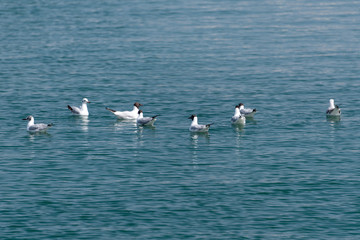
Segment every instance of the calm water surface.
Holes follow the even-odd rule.
[[[214,1],[208,0],[186,1],[18,1],[2,0],[0,4],[0,152],[0,239],[358,239],[360,235],[360,182],[359,115],[360,69],[359,42],[360,2],[349,0],[321,1]],[[154,128],[138,128],[133,122],[119,121],[105,107],[129,111],[135,101],[141,101],[145,117],[160,114]],[[259,111],[243,128],[230,126],[235,104],[241,103]],[[26,133],[26,122],[21,120],[31,113],[36,121],[55,124],[46,134],[32,134]],[[208,134],[191,134],[188,130],[190,120],[186,118],[195,113],[199,115],[199,123],[214,123]],[[84,96],[92,102],[89,106],[90,116],[86,118],[72,116],[66,106],[79,105]],[[330,97],[343,109],[341,119],[326,119],[325,114]]]

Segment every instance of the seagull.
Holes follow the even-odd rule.
[[[192,115],[188,118],[193,120],[192,121],[192,122],[189,128],[189,131],[194,132],[208,132],[208,131],[210,127],[213,123],[204,125],[199,125],[198,123],[198,119],[197,115]]]
[[[340,116],[341,114],[341,110],[338,105],[335,105],[334,103],[334,99],[330,99],[329,102],[329,106],[326,112],[327,115],[330,116]]]
[[[137,124],[139,126],[153,126],[155,121],[156,121],[156,117],[160,115],[156,115],[152,117],[143,117],[143,111],[141,110],[138,111]]]
[[[68,105],[67,108],[68,106],[68,108],[73,114],[78,115],[88,116],[89,114],[87,107],[87,103],[91,103],[90,102],[87,98],[83,98],[82,101],[82,106],[80,108],[73,106]]]
[[[53,125],[54,124],[46,124],[42,123],[36,124],[34,122],[34,117],[30,115],[26,118],[22,120],[27,120],[29,121],[27,125],[27,131],[32,132],[46,131],[47,129]]]
[[[235,105],[235,111],[234,115],[231,119],[231,123],[234,124],[242,124],[244,125],[246,121],[246,120],[245,116],[240,113],[240,108],[238,104],[236,107]]]
[[[118,111],[111,109],[107,107],[105,108],[108,110],[118,117],[119,119],[128,120],[133,120],[138,118],[139,107],[143,105],[135,101],[134,106],[132,111]]]
[[[244,108],[244,104],[243,103],[239,103],[239,106],[238,104],[240,111],[240,113],[246,117],[253,117],[255,115],[256,111],[256,109],[254,109]]]

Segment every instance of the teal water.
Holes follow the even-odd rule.
[[[321,1],[215,1],[207,0],[185,1],[18,1],[2,0],[0,4],[0,80],[0,239],[358,239],[360,235],[360,184],[359,115],[360,69],[359,42],[360,2],[347,0]],[[105,107],[129,111],[135,101],[141,101],[145,117],[160,114],[154,128],[137,128],[134,123],[118,121]],[[231,127],[230,121],[235,105],[242,102],[258,111],[254,119],[241,128]],[[46,134],[30,134],[26,132],[26,122],[20,119],[32,114],[36,121],[55,124]],[[199,115],[199,123],[214,123],[208,134],[191,134],[188,130],[190,120],[186,118],[195,113]],[[84,119],[70,115],[66,105],[79,105],[84,96],[92,102],[89,106],[90,116]],[[325,114],[330,97],[341,106],[343,114],[340,120],[326,119]]]

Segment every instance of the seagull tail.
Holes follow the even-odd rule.
[[[206,127],[209,127],[215,123],[209,123],[211,124],[206,124]]]
[[[117,111],[112,109],[111,109],[107,107],[105,109],[110,111],[114,113],[115,112]]]
[[[51,127],[55,124],[51,123],[46,126]]]
[[[72,107],[69,105],[67,106],[70,111],[73,111]]]
[[[153,119],[161,115],[156,115],[152,117]]]

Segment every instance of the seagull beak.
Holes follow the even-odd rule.
[[[29,120],[27,118],[25,119],[21,119],[24,120]]]

